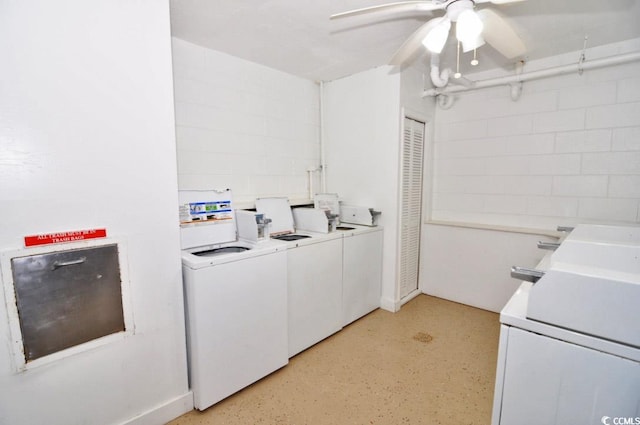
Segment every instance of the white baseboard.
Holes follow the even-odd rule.
[[[191,391],[167,402],[124,422],[120,425],[157,425],[164,424],[192,410],[194,406],[193,401],[193,394]]]
[[[416,289],[400,300],[401,305],[403,305],[418,296],[422,294],[422,291],[418,289]]]
[[[380,308],[381,308],[387,311],[394,313],[400,310],[401,305],[399,301],[394,300],[387,298],[382,297],[380,301]]]
[[[393,313],[400,311],[401,306],[414,298],[419,295],[423,293],[421,290],[417,289],[400,300],[393,300],[389,298],[382,297],[380,301],[380,308]]]

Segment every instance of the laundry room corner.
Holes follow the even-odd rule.
[[[345,201],[363,205],[369,205],[383,212],[380,222],[384,227],[383,287],[381,297],[381,308],[394,312],[400,309],[402,301],[398,285],[399,265],[397,255],[399,233],[399,210],[401,148],[403,115],[405,110],[426,120],[434,114],[434,101],[420,97],[424,82],[424,70],[419,67],[411,67],[399,72],[390,67],[381,67],[326,83],[324,95],[326,108],[324,134],[327,156],[327,186],[329,191],[338,189]]]

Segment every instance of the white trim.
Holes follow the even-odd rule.
[[[410,301],[419,295],[421,295],[423,292],[418,288],[410,293],[406,296],[400,300],[400,304],[403,305]]]
[[[429,117],[425,114],[410,108],[404,107],[401,108],[402,118],[408,118],[425,123],[425,126],[429,121]],[[402,132],[401,130],[401,134],[402,136]]]
[[[459,227],[480,230],[485,230],[512,233],[529,234],[559,238],[564,234],[561,232],[551,230],[530,228],[517,227],[493,225],[476,223],[458,222],[448,221],[428,220],[423,222],[423,224],[453,227]]]
[[[403,229],[403,187],[405,174],[404,161],[405,124],[407,119],[418,122],[423,125],[421,171],[420,182],[421,188],[420,199],[421,197],[418,231],[421,232],[422,228],[421,224],[424,219],[424,172],[426,139],[427,123],[428,121],[418,117],[422,115],[405,107],[401,107],[401,114],[402,112],[399,139],[400,149],[398,155],[398,194],[397,198],[398,212],[396,225],[397,229],[396,240],[396,256],[395,260],[396,268],[395,272],[396,278],[396,283],[395,298],[402,304],[402,271]],[[418,273],[416,285],[419,288],[420,254],[420,239],[417,246],[418,267]]]
[[[154,408],[138,415],[130,419],[120,423],[120,425],[154,425],[166,423],[192,410],[193,410],[193,393],[190,391],[184,394]]]
[[[388,298],[382,297],[380,301],[380,308],[389,312],[394,313],[398,312],[400,309],[401,305],[400,301],[393,300]]]
[[[425,156],[427,152],[426,148],[429,148],[429,154],[432,154],[431,149],[432,149],[431,136],[427,136],[428,131],[431,131],[429,116],[426,114],[411,108],[401,106],[400,111],[400,122],[398,138],[398,143],[402,143],[404,136],[404,120],[407,118],[424,123],[423,148],[422,205],[421,216],[421,221],[424,221],[425,212],[429,218],[430,214],[429,209],[425,209],[425,187],[424,183],[425,173],[425,166],[428,165],[427,169],[431,174],[431,162],[428,162]],[[400,257],[401,235],[401,214],[398,214],[396,224],[396,236],[395,275],[395,289],[394,294],[395,300],[385,299],[381,299],[381,308],[395,313],[401,309],[403,301],[400,297]],[[402,200],[402,192],[401,188],[402,180],[402,169],[403,151],[399,148],[397,161],[398,179],[397,205],[400,205]],[[418,291],[420,290],[419,265],[418,272]],[[429,186],[428,194],[430,203],[431,190],[431,186]],[[420,263],[420,255],[418,260]]]
[[[131,300],[127,248],[124,238],[104,238],[83,241],[16,249],[0,252],[0,274],[2,278],[11,340],[9,344],[13,355],[14,371],[21,372],[54,362],[72,355],[125,339],[135,333],[135,327]],[[25,358],[21,328],[16,300],[11,262],[13,258],[85,248],[105,246],[117,244],[120,273],[123,313],[125,325],[125,331],[109,335],[53,353],[27,363]]]

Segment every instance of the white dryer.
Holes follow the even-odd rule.
[[[559,246],[556,251],[547,255],[529,275],[503,309],[500,316],[501,326],[492,425],[636,424],[640,423],[640,316],[637,311],[640,300],[640,227],[580,225]]]
[[[287,329],[287,257],[285,244],[269,241],[254,243],[236,240],[236,225],[230,191],[180,191],[183,278],[185,290],[186,318],[190,385],[194,395],[196,409],[203,410],[287,364],[288,360]]]

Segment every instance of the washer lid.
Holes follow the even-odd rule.
[[[561,245],[551,256],[550,268],[531,288],[528,301],[527,318],[563,328],[640,348],[640,323],[636,306],[640,305],[640,245],[628,245],[571,241],[567,239]]]
[[[288,233],[294,233],[294,222],[292,213],[288,198],[284,197],[275,197],[271,198],[258,198],[255,202],[257,212],[262,213],[271,219],[271,234],[274,235]]]
[[[319,193],[314,195],[314,207],[320,209],[324,210],[328,210],[332,214],[340,215],[340,204],[339,199],[337,193]]]
[[[222,255],[226,255],[230,253],[241,253],[251,249],[251,248],[243,246],[233,245],[235,246],[226,246],[217,248],[207,249],[201,251],[197,251],[193,252],[194,255],[199,256],[212,257]]]

